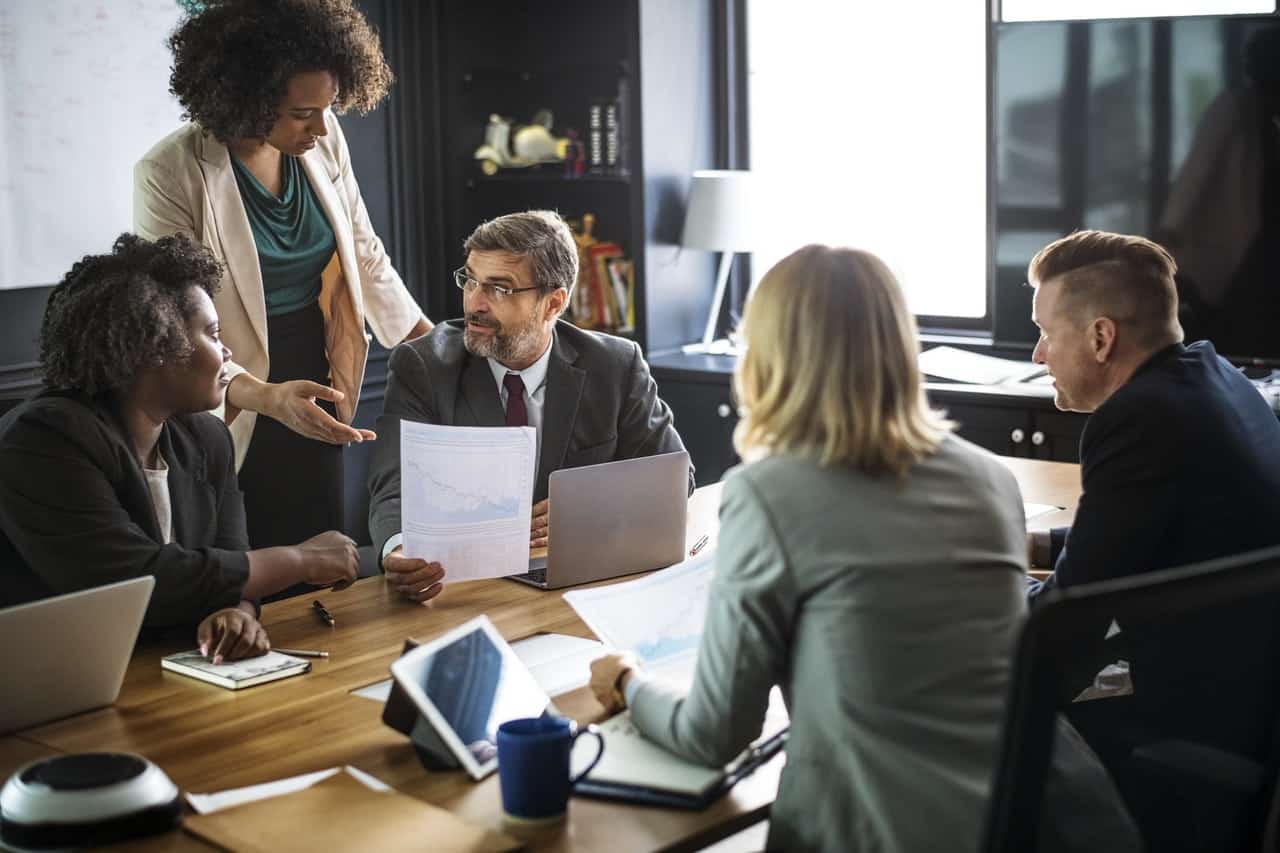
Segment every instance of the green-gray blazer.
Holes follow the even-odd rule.
[[[848,466],[824,466],[793,456],[774,456],[731,472],[724,484],[717,564],[693,688],[687,696],[643,678],[633,695],[632,716],[641,731],[680,754],[709,765],[723,765],[759,735],[772,685],[782,686],[792,728],[781,786],[771,813],[770,847],[789,850],[908,851],[976,849],[995,763],[1015,632],[1025,613],[1026,524],[1020,493],[1012,474],[992,456],[951,435],[904,478],[869,477]],[[1114,792],[1095,760],[1089,766],[1105,800],[1115,806]]]

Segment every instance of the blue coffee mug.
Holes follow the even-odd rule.
[[[575,721],[555,715],[511,720],[500,725],[497,734],[498,770],[504,812],[511,817],[528,820],[557,819],[565,813],[572,786],[596,766],[603,754],[605,740],[594,725],[579,729]],[[594,735],[600,748],[588,767],[574,777],[570,777],[570,758],[574,741],[583,734]]]

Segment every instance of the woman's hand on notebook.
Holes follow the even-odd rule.
[[[241,606],[219,610],[206,617],[197,628],[197,645],[203,655],[217,665],[225,661],[260,656],[270,650],[270,643],[265,630],[253,614],[252,605],[243,601]]]

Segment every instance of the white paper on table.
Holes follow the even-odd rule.
[[[511,644],[513,650],[548,696],[556,696],[587,684],[590,676],[590,663],[604,653],[604,646],[599,642],[569,635],[549,633],[535,635]],[[385,703],[390,695],[393,679],[387,679],[350,691],[353,695],[379,702]]]
[[[920,371],[929,376],[960,382],[987,385],[1031,381],[1045,373],[1045,367],[1026,360],[1017,360],[1001,358],[947,346],[936,346],[921,353],[918,360]]]
[[[306,789],[340,772],[345,772],[372,790],[380,792],[391,791],[390,787],[371,775],[354,767],[347,765],[265,783],[208,794],[187,793],[186,799],[197,814],[208,814],[225,809]]]
[[[537,682],[549,696],[553,697],[586,685],[590,677],[590,663],[604,653],[604,645],[598,642],[570,635],[547,633],[532,636],[511,644],[512,649],[533,675]]]
[[[382,681],[376,682],[354,690],[349,692],[353,695],[379,702],[385,703],[389,697],[394,679],[389,678]]]
[[[1063,508],[1055,505],[1050,505],[1027,502],[1024,502],[1024,510],[1025,518],[1029,520],[1037,516],[1046,514],[1060,510]]]
[[[441,563],[446,570],[445,583],[526,573],[528,566],[533,483],[536,467],[536,431],[531,427],[462,427],[431,425],[402,420],[400,442],[403,554]]]
[[[614,649],[633,653],[646,668],[646,673],[682,681],[691,677],[705,621],[709,589],[714,571],[715,549],[710,549],[697,556],[638,580],[598,588],[568,591],[562,596],[598,637]]]

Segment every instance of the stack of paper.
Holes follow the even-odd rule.
[[[919,367],[922,373],[928,376],[959,382],[987,385],[1024,382],[1045,374],[1045,368],[1028,360],[1015,360],[1000,358],[947,346],[938,346],[921,353],[919,357]]]

